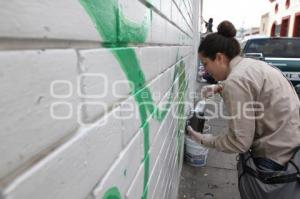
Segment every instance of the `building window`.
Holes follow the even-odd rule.
[[[295,16],[294,26],[293,29],[294,27],[293,32],[293,37],[300,37],[300,12],[298,13],[296,13]]]
[[[290,0],[286,0],[285,6],[287,10],[288,9],[290,5]]]
[[[276,35],[276,25],[275,21],[272,25],[271,29],[271,33],[270,36],[273,37]]]
[[[282,19],[280,31],[280,36],[288,36],[289,25],[290,17],[291,16],[289,16],[282,18]]]
[[[275,13],[277,13],[279,8],[277,7],[279,7],[278,3],[276,3],[275,8]]]

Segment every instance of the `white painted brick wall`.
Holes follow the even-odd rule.
[[[117,21],[110,24],[117,24],[112,29],[117,36],[114,40],[103,35],[103,30],[96,29],[95,20],[101,24],[102,19],[93,18],[80,1],[89,4],[91,0],[54,0],[49,2],[38,0],[13,0],[0,2],[0,46],[0,51],[0,199],[85,199],[107,199],[112,189],[121,198],[127,199],[152,198],[176,198],[181,169],[183,140],[179,135],[179,122],[176,116],[178,109],[180,78],[173,75],[180,70],[180,65],[184,63],[185,80],[188,84],[183,98],[186,103],[183,114],[187,114],[194,101],[193,95],[196,76],[196,51],[197,41],[196,26],[199,13],[194,13],[200,1],[194,0],[110,0],[115,5],[113,13],[107,13],[107,21],[112,15]],[[161,111],[170,100],[170,106],[164,117],[160,121],[150,109],[143,110],[138,93],[133,93],[134,83],[129,85],[129,79],[137,70],[138,66],[141,71],[134,77],[136,81],[144,80],[138,88],[144,86],[149,89],[154,107]],[[144,41],[139,37],[143,26],[146,31]],[[97,12],[108,12],[107,8],[96,8]],[[53,118],[51,111],[58,117],[71,116],[67,118]],[[174,97],[169,97],[173,87]],[[107,0],[93,0],[94,2]]]
[[[77,113],[73,111],[74,114],[68,119],[64,120],[59,120],[51,118],[51,105],[53,105],[53,114],[57,116],[68,116],[69,112],[77,107],[79,100],[76,96],[76,86],[75,82],[77,77],[76,54],[74,50],[50,50],[48,51],[4,51],[0,52],[0,102],[1,106],[0,111],[1,115],[0,120],[0,150],[1,154],[0,169],[0,179],[11,176],[14,170],[22,170],[31,166],[36,161],[41,158],[64,137],[68,136],[78,128],[76,117]],[[53,95],[50,93],[51,83],[53,83]],[[57,98],[61,95],[70,95],[65,98]],[[54,103],[62,103],[66,104],[61,106]],[[67,86],[68,81],[72,87]],[[69,109],[66,103],[70,105]]]
[[[107,124],[103,126],[98,126],[87,128],[83,128],[78,131],[74,137],[69,140],[43,160],[38,163],[25,172],[16,180],[7,187],[4,194],[14,198],[84,198],[91,189],[105,174],[111,167],[114,161],[118,157],[119,153],[122,149],[121,121],[116,118],[115,114],[120,110],[116,109],[113,112],[102,118],[101,122],[107,120]]]
[[[109,110],[110,106],[111,106],[118,101],[123,98],[127,98],[130,92],[130,89],[127,82],[128,82],[119,64],[111,52],[106,49],[95,49],[93,50],[86,50],[80,51],[81,62],[80,64],[81,70],[80,79],[82,94],[86,96],[82,100],[87,104],[82,107],[84,112],[83,119],[86,123],[90,123],[96,120],[102,115]]]
[[[95,188],[93,192],[93,196],[100,199],[102,198],[106,190],[113,186],[117,186],[119,189],[122,195],[125,195],[132,183],[132,181],[138,171],[141,161],[143,158],[143,144],[142,133],[139,131],[121,153],[118,159],[106,174],[103,178],[100,184]],[[132,196],[128,198],[133,198]]]
[[[38,0],[29,0],[25,1],[19,0],[14,0],[10,1],[0,1],[0,7],[3,9],[0,13],[0,21],[1,27],[0,36],[10,38],[22,38],[45,39],[56,39],[79,40],[93,40],[97,41],[101,40],[91,21],[78,1],[68,0],[61,1],[59,0],[44,1]]]

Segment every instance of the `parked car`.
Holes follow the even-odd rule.
[[[249,39],[241,43],[242,49],[242,56],[249,57],[262,60],[277,68],[281,70],[288,80],[290,80],[299,96],[300,92],[300,38],[276,37],[264,37],[260,38],[255,38]]]

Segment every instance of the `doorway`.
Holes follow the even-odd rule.
[[[282,21],[281,25],[280,36],[287,37],[285,36],[289,36],[288,35],[289,26],[290,16],[283,18]]]

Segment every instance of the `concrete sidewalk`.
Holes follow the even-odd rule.
[[[181,175],[181,180],[179,190],[178,199],[206,199],[210,198],[223,199],[240,199],[238,188],[237,180],[236,159],[237,154],[227,154],[211,149],[210,148],[209,152],[206,166],[201,168],[193,167],[188,165],[184,162]],[[226,131],[227,127],[227,121],[218,117],[217,119],[213,119],[208,122],[211,126],[211,130],[212,134],[216,135]],[[218,103],[223,103],[220,97],[213,100]],[[204,84],[199,84],[199,91],[203,85]]]

